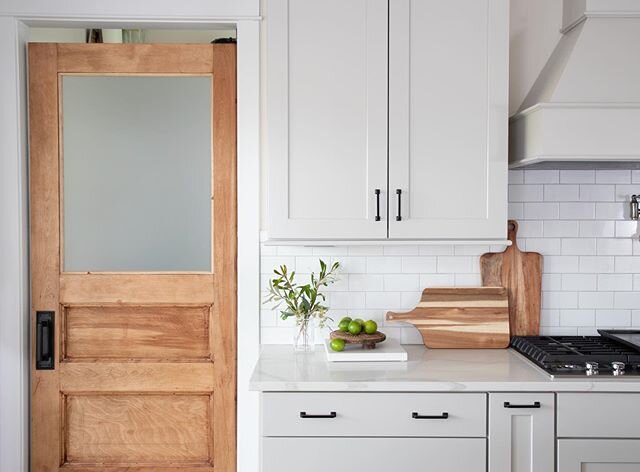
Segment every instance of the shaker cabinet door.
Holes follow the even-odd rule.
[[[504,239],[506,235],[507,200],[508,53],[509,0],[390,0],[389,25],[389,237],[393,239]]]
[[[517,393],[507,394],[489,394],[489,472],[549,472],[554,470],[554,393],[537,393],[533,394]]]
[[[387,136],[388,2],[383,0],[270,0],[266,5],[265,15],[267,32],[266,67],[267,86],[268,208],[268,239],[383,239],[387,237]]]
[[[640,440],[634,439],[562,439],[558,441],[558,464],[557,471],[562,472],[637,472],[640,468]]]
[[[264,438],[262,445],[262,472],[353,472],[357,471],[370,472],[484,472],[486,467],[486,438],[342,438]]]

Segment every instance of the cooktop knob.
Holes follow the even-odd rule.
[[[611,364],[613,371],[613,375],[620,375],[624,374],[625,364],[626,363],[613,361]]]
[[[592,362],[587,362],[585,363],[586,371],[586,375],[597,375],[599,370],[599,366],[598,362],[590,361]]]

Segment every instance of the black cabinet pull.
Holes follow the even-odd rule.
[[[317,415],[307,414],[307,413],[303,411],[301,412],[300,413],[300,418],[336,418],[338,414],[334,411],[330,412],[330,414],[326,415]]]
[[[36,311],[36,357],[35,361],[37,370],[51,370],[55,369],[54,353],[55,331],[55,313],[52,311]]]
[[[396,221],[400,221],[402,220],[401,211],[401,200],[402,190],[400,189],[396,189],[397,200],[398,206],[397,210]]]
[[[412,418],[415,419],[448,419],[449,415],[448,412],[444,412],[440,415],[420,415],[416,412],[412,412]]]
[[[376,201],[376,212],[375,221],[379,221],[381,220],[380,213],[380,196],[381,192],[380,189],[375,189]]]
[[[504,408],[519,408],[523,409],[532,408],[541,408],[541,403],[536,401],[532,404],[526,404],[520,405],[516,404],[512,404],[509,402],[504,402]]]

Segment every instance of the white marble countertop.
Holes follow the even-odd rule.
[[[296,354],[290,345],[264,345],[250,382],[250,389],[257,391],[367,391],[390,392],[439,392],[462,391],[486,392],[505,391],[542,391],[557,392],[561,391],[640,392],[640,378],[609,377],[595,378],[588,377],[553,379],[542,370],[511,349],[495,350],[428,349],[417,345],[405,345],[409,358],[407,362],[351,362],[329,363],[320,345],[313,354]]]

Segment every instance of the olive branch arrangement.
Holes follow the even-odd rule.
[[[281,311],[281,319],[285,320],[290,317],[295,317],[296,325],[307,325],[312,317],[317,319],[319,327],[323,328],[330,319],[326,315],[328,307],[323,304],[326,300],[325,295],[320,291],[322,287],[326,287],[338,280],[337,272],[341,263],[335,262],[329,269],[325,262],[320,259],[320,271],[317,276],[313,271],[310,276],[310,283],[303,285],[298,285],[295,281],[295,271],[289,272],[286,265],[282,265],[274,270],[275,277],[269,281],[268,293],[263,303],[277,302],[273,309],[285,306]]]

